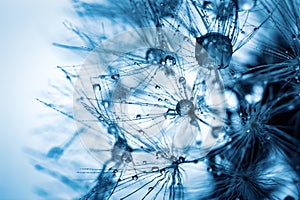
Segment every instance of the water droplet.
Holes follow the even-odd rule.
[[[295,107],[294,105],[289,105],[288,108],[288,110],[292,110],[296,108]]]
[[[94,84],[93,87],[94,92],[96,92],[101,91],[101,87],[100,84]]]
[[[172,56],[169,55],[165,57],[165,64],[168,68],[169,67],[176,65],[176,59]]]
[[[208,167],[207,170],[208,172],[212,172],[213,171],[212,168]]]
[[[232,48],[231,41],[228,37],[223,35],[219,33],[209,33],[205,35],[197,38],[197,42],[195,52],[195,56],[198,63],[201,66],[208,63],[206,62],[209,61],[208,55],[209,56],[214,60],[215,64],[221,68],[226,68],[230,63],[233,51]]]
[[[181,163],[185,162],[185,158],[183,157],[179,157],[178,162]]]
[[[119,80],[120,76],[119,74],[115,74],[110,77],[114,80]]]
[[[295,198],[291,196],[287,196],[283,199],[286,200],[295,200]]]
[[[193,114],[194,108],[194,104],[189,100],[181,100],[181,101],[177,103],[176,107],[176,111],[180,116],[185,115],[189,115]]]
[[[135,175],[133,177],[132,175],[132,180],[137,180],[139,178],[137,177],[139,176]]]
[[[148,190],[149,192],[153,190],[154,188],[153,187],[149,187]]]
[[[196,143],[196,145],[200,146],[202,143],[202,141],[201,140],[197,140]]]
[[[146,165],[147,163],[147,161],[143,161],[143,164]]]
[[[163,153],[160,151],[159,150],[156,154],[156,158],[159,159],[163,157]]]
[[[102,105],[106,108],[110,107],[109,106],[109,102],[107,101],[102,101]]]
[[[108,128],[108,133],[114,135],[118,132],[116,125],[110,125]]]
[[[163,50],[154,48],[150,48],[146,53],[146,59],[148,63],[153,64],[163,64],[161,63],[165,60],[164,59],[166,53]]]
[[[214,138],[218,138],[223,132],[223,131],[222,127],[213,127],[212,131],[212,135]]]
[[[179,79],[179,83],[183,85],[187,84],[186,83],[186,79],[184,77],[180,77]]]
[[[157,85],[156,84],[155,89],[160,89],[160,87],[161,86]]]
[[[141,119],[141,115],[139,113],[137,116],[136,114],[136,119],[139,120]]]
[[[158,172],[159,171],[159,167],[154,166],[154,167],[151,168],[151,171],[154,172]]]
[[[165,173],[166,169],[164,168],[160,170],[160,173],[163,174]]]
[[[238,7],[239,11],[248,11],[252,9],[256,6],[256,0],[240,0],[236,1],[238,2]]]

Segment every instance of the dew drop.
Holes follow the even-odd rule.
[[[255,7],[257,2],[255,1],[257,0],[237,0],[238,6],[239,11],[248,11],[254,8]]]
[[[294,105],[289,105],[288,108],[288,110],[292,110],[296,108],[295,107]]]
[[[163,157],[163,153],[160,151],[159,150],[156,154],[156,158],[159,159]]]
[[[165,57],[165,64],[168,68],[169,67],[176,65],[176,59],[172,56],[169,55]]]
[[[155,89],[160,89],[160,87],[161,86],[157,85],[156,84]]]
[[[109,102],[107,101],[102,101],[102,105],[106,108],[110,107],[109,106]]]
[[[286,200],[295,200],[295,198],[291,196],[287,196],[283,199]]]
[[[139,176],[135,175],[133,177],[132,175],[132,180],[137,180],[139,178],[137,177]]]
[[[179,79],[179,83],[183,85],[187,84],[186,83],[186,79],[184,77],[180,77]]]
[[[143,161],[143,164],[146,165],[147,163],[147,161]]]
[[[176,108],[176,112],[181,116],[186,115],[190,115],[192,114],[194,110],[194,106],[192,102],[189,100],[184,99],[186,100],[181,100],[181,101],[177,103]]]
[[[208,167],[207,170],[208,172],[212,172],[213,171],[212,168]]]
[[[166,170],[164,168],[159,171],[161,172],[159,173],[164,174]]]
[[[137,116],[136,114],[136,119],[139,120],[141,119],[141,115],[139,113]]]
[[[204,65],[209,60],[208,56],[209,56],[214,60],[215,64],[221,68],[226,68],[230,63],[233,51],[232,48],[231,41],[228,37],[223,35],[219,33],[209,33],[205,35],[197,38],[197,42],[195,52],[195,56],[197,61],[200,66]]]
[[[181,163],[185,162],[185,158],[183,157],[179,157],[178,162]]]
[[[114,80],[119,80],[120,76],[119,74],[115,74],[110,77]]]
[[[100,84],[94,84],[93,87],[94,92],[101,91],[101,87]]]
[[[146,59],[148,63],[153,64],[162,64],[162,63],[164,60],[165,54],[166,54],[164,50],[154,48],[150,48],[146,53]]]
[[[118,132],[117,129],[116,125],[110,125],[108,128],[108,133],[112,135],[114,135]]]
[[[151,168],[151,171],[154,172],[158,172],[159,171],[159,167],[154,166],[154,167]]]
[[[149,187],[148,190],[149,192],[153,190],[154,188],[153,187]]]

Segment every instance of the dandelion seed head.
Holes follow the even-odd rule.
[[[291,19],[297,19],[295,10],[285,1],[273,1],[268,4],[262,1],[201,0],[197,1],[179,0],[139,0],[95,2],[76,0],[72,1],[78,14],[85,22],[86,31],[69,23],[65,23],[66,28],[76,34],[85,45],[79,46],[55,45],[90,54],[80,68],[61,68],[67,81],[74,87],[73,110],[69,105],[67,113],[53,103],[40,102],[76,122],[78,132],[65,144],[55,145],[43,156],[50,159],[63,162],[73,141],[78,136],[86,149],[96,160],[97,170],[79,170],[82,177],[88,171],[98,176],[91,178],[95,181],[81,187],[80,182],[48,169],[42,165],[35,165],[36,169],[52,176],[78,193],[83,193],[82,199],[264,199],[274,199],[293,198],[299,196],[298,178],[299,173],[297,141],[290,135],[285,132],[286,127],[271,123],[278,114],[288,113],[299,108],[298,70],[299,62],[297,20],[287,20],[293,29],[288,26],[278,30],[286,41],[288,47],[283,51],[270,47],[265,50],[271,58],[264,67],[260,65],[250,70],[246,70],[252,63],[253,56],[242,47],[252,48],[255,43],[249,42],[258,39],[253,37],[259,31],[263,31],[263,25],[271,19],[277,27],[281,27],[283,10],[291,10]],[[272,84],[284,80],[286,91],[273,92]],[[101,22],[105,28],[111,26],[107,32],[102,34],[96,33]],[[273,64],[276,56],[285,61]],[[121,31],[127,30],[114,38],[109,36]],[[48,191],[38,190],[41,195],[48,195]],[[241,59],[243,54],[249,54],[246,61]],[[253,23],[253,18],[263,18]],[[291,0],[293,6],[298,4]]]

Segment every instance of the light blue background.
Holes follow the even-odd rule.
[[[75,64],[66,55],[64,51],[52,46],[51,42],[64,41],[63,36],[66,31],[62,24],[71,8],[68,0],[1,0],[0,3],[0,50],[1,69],[0,76],[0,89],[1,93],[0,100],[0,200],[7,200],[12,199],[21,200],[38,199],[32,191],[32,186],[46,177],[35,171],[28,161],[28,157],[21,151],[24,146],[35,146],[32,130],[39,125],[37,120],[39,114],[43,108],[35,99],[39,94],[41,90],[47,86],[49,78],[57,65]]]

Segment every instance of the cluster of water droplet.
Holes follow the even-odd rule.
[[[72,115],[53,105],[40,100],[43,104],[76,121],[78,131],[66,144],[51,148],[47,154],[48,159],[60,160],[64,156],[65,152],[78,136],[85,147],[97,162],[95,182],[89,184],[89,188],[80,188],[83,194],[82,199],[185,199],[270,199],[297,198],[300,194],[299,179],[299,136],[297,132],[299,124],[300,93],[299,78],[299,31],[299,10],[288,5],[299,5],[295,0],[273,0],[269,5],[267,1],[233,0],[158,0],[129,0],[116,2],[106,5],[98,4],[94,5],[78,1],[74,2],[77,6],[81,5],[80,15],[88,16],[87,9],[98,7],[98,11],[89,16],[94,19],[98,16],[119,22],[134,29],[101,42],[101,46],[93,48],[80,70],[75,67],[67,68],[60,68],[65,74],[69,83],[74,87],[74,106]],[[263,28],[265,24],[279,28],[270,34],[273,43],[263,42],[257,37],[268,35]],[[291,28],[280,28],[286,18],[284,10],[290,10],[292,20],[286,22]],[[38,165],[37,169],[64,180],[64,178]],[[276,37],[282,38],[284,42],[277,44],[278,50],[273,42]],[[74,32],[86,41],[88,37],[74,29]],[[68,184],[77,190],[76,184]],[[266,55],[273,59],[265,59]]]

